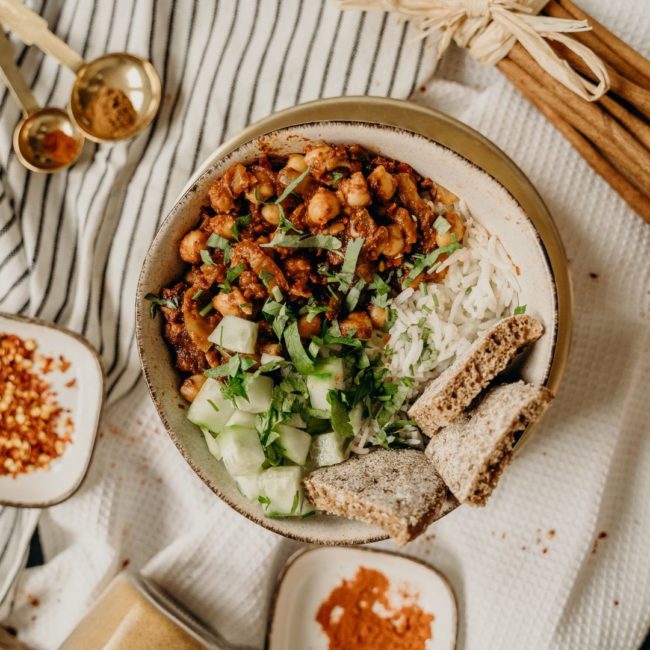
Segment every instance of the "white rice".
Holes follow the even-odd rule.
[[[467,229],[462,248],[455,252],[440,266],[439,270],[449,269],[443,282],[424,285],[423,289],[406,289],[393,299],[391,307],[396,313],[396,320],[389,333],[387,364],[391,377],[396,381],[403,377],[412,377],[413,383],[404,410],[414,401],[428,383],[443,371],[482,333],[504,317],[511,314],[518,305],[519,286],[513,264],[498,238],[492,235],[469,215],[466,207],[461,203],[460,208],[466,220]],[[367,453],[367,444],[380,429],[375,420],[366,420],[350,448],[357,453]],[[422,435],[416,427],[406,427],[399,441],[419,447],[423,444]],[[403,411],[398,417],[407,418]]]

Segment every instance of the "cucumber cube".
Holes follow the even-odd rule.
[[[263,471],[260,477],[260,485],[261,491],[268,501],[264,506],[264,512],[269,516],[300,516],[304,499],[301,485],[302,473],[301,468],[297,466],[283,466],[279,467],[273,467]]]
[[[344,375],[343,360],[340,358],[330,357],[317,364],[314,374],[307,376],[306,380],[306,384],[310,399],[311,404],[314,409],[330,412],[331,407],[327,399],[328,390],[340,389],[344,389]]]
[[[193,423],[206,428],[214,432],[219,433],[233,413],[234,409],[232,403],[222,397],[221,386],[220,382],[212,378],[208,378],[199,391],[191,405],[187,413],[187,418]]]
[[[344,449],[344,440],[334,431],[323,434],[312,436],[312,442],[309,454],[310,459],[316,467],[320,467],[334,465],[345,461],[349,455],[349,451]]]
[[[255,414],[242,411],[234,411],[232,415],[226,424],[226,426],[237,426],[246,428],[251,429],[255,429],[256,421],[256,416]]]
[[[221,460],[221,453],[220,448],[218,442],[212,433],[208,429],[204,427],[200,427],[203,434],[209,451],[217,460]]]
[[[275,428],[279,435],[278,441],[285,457],[298,465],[304,465],[308,455],[311,443],[311,436],[306,432],[289,425],[283,424],[279,424]]]
[[[234,479],[241,494],[251,501],[257,502],[258,498],[261,494],[259,484],[259,478],[261,474],[261,470],[250,474],[235,476]]]
[[[250,474],[256,472],[265,461],[265,455],[257,431],[253,429],[247,429],[239,427],[226,427],[220,435],[219,444],[224,464],[230,476],[236,476]]]
[[[252,413],[254,414],[267,412],[271,405],[274,384],[272,378],[267,376],[262,375],[256,376],[251,375],[246,377],[244,385],[248,398],[238,397],[235,398],[235,404],[236,408],[247,413]]]
[[[226,315],[219,323],[212,333],[209,335],[208,340],[229,351],[247,354],[253,354],[255,351],[258,333],[258,324],[236,316]]]

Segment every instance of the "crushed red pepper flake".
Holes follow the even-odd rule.
[[[39,469],[47,469],[51,461],[60,456],[71,439],[74,423],[57,401],[55,393],[39,373],[45,374],[70,364],[61,356],[57,362],[54,358],[40,355],[35,341],[31,339],[24,340],[13,334],[0,334],[0,475],[16,476]]]

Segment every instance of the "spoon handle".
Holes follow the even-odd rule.
[[[0,28],[0,76],[8,87],[12,95],[27,117],[41,108],[36,101],[20,70],[14,60],[14,51],[11,43],[5,34],[2,28]]]
[[[25,6],[20,0],[0,0],[0,20],[13,31],[28,45],[35,45],[58,60],[61,64],[69,68],[76,73],[84,63],[82,57],[65,42],[49,30],[47,21],[39,15]]]

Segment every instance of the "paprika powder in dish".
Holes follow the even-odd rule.
[[[414,597],[404,590],[400,592],[407,602],[399,606],[392,604],[389,598],[390,583],[387,577],[380,571],[360,566],[352,580],[345,580],[331,592],[327,599],[321,604],[315,618],[329,639],[329,650],[377,650],[381,649],[402,650],[425,650],[427,641],[432,638],[432,623],[435,618],[433,614],[424,611],[414,602]]]

